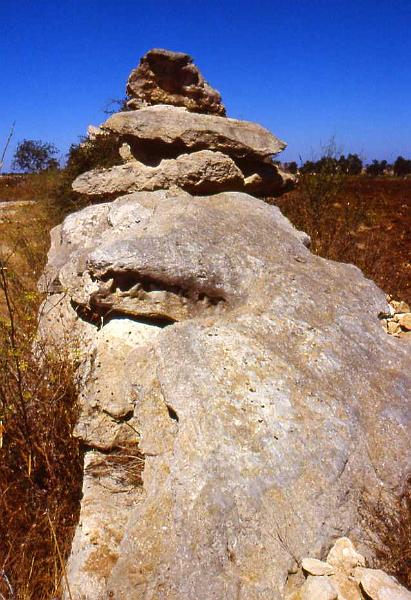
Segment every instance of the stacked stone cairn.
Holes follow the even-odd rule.
[[[278,208],[255,197],[281,194],[293,183],[271,160],[286,145],[257,124],[227,118],[219,94],[206,83],[187,55],[152,49],[128,81],[129,110],[115,114],[90,134],[112,136],[124,163],[81,175],[72,185],[78,192],[109,201],[94,203],[69,216],[51,232],[51,247],[41,285],[46,297],[39,316],[39,333],[68,351],[73,348],[77,367],[79,417],[73,432],[85,450],[80,514],[65,572],[63,600],[340,600],[408,600],[410,594],[381,572],[364,569],[364,561],[345,539],[329,553],[337,537],[349,534],[370,565],[383,541],[378,531],[371,530],[375,508],[383,502],[392,523],[398,522],[397,508],[410,481],[409,434],[410,345],[383,330],[380,320],[392,317],[384,292],[352,265],[328,261],[309,252],[309,236],[295,229]],[[407,324],[405,305],[395,308],[400,328]]]
[[[72,189],[82,194],[108,197],[115,194],[178,188],[197,195],[204,195],[226,191],[245,191],[257,196],[277,196],[293,187],[294,176],[282,172],[272,159],[287,145],[258,124],[228,118],[219,93],[206,82],[189,55],[154,48],[142,58],[137,69],[132,71],[127,84],[128,110],[114,114],[98,129],[90,127],[91,138],[99,134],[110,135],[119,140],[119,158],[123,163],[108,169],[96,169],[83,174],[74,181]]]

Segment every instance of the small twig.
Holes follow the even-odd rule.
[[[6,584],[10,595],[10,600],[14,600],[15,598],[15,596],[14,591],[8,578],[5,572],[3,571],[4,570],[0,571],[0,576]],[[3,595],[0,596],[5,600]]]
[[[73,600],[68,580],[67,573],[64,561],[62,556],[60,550],[55,530],[50,517],[48,511],[46,511],[47,516],[55,545],[59,559],[65,582],[70,600]]]
[[[8,147],[10,143],[12,137],[14,133],[15,125],[16,122],[14,121],[13,123],[3,151],[0,161],[0,172],[1,172],[4,162],[5,155]]]

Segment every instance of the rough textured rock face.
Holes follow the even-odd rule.
[[[104,123],[103,128],[123,136],[129,137],[141,143],[150,142],[161,143],[170,149],[192,151],[206,149],[223,152],[231,157],[263,159],[279,153],[287,146],[267,130],[255,123],[190,112],[183,108],[160,105],[134,111],[115,113]]]
[[[195,194],[208,194],[235,190],[246,191],[258,196],[278,196],[295,186],[295,177],[282,172],[271,159],[287,145],[258,124],[226,118],[220,95],[206,83],[188,55],[155,49],[147,53],[142,59],[139,67],[130,74],[127,90],[132,97],[128,105],[136,110],[115,113],[100,127],[89,127],[89,140],[93,141],[97,136],[114,134],[119,144],[119,153],[125,165],[83,174],[74,182],[73,189],[82,194],[97,195],[161,189],[179,188]]]
[[[410,416],[408,407],[410,345],[384,332],[379,316],[391,317],[383,293],[353,266],[326,261],[310,253],[308,236],[295,230],[279,210],[242,191],[274,195],[283,193],[294,182],[273,164],[272,157],[286,145],[257,124],[220,117],[221,102],[207,86],[187,56],[155,51],[148,54],[130,80],[138,103],[183,101],[184,106],[152,106],[111,116],[100,131],[116,132],[124,165],[83,174],[74,182],[74,189],[90,195],[128,193],[112,202],[91,206],[66,218],[52,233],[52,244],[42,284],[48,295],[41,312],[41,333],[64,343],[70,338],[80,364],[78,379],[81,413],[75,433],[83,441],[86,453],[81,513],[67,569],[72,597],[78,600],[279,600],[290,591],[302,557],[309,574],[301,597],[336,599],[337,574],[355,557],[347,540],[339,543],[322,563],[335,538],[346,533],[363,542],[361,550],[372,557],[374,541],[359,514],[359,505],[398,498],[410,469],[407,453]],[[405,329],[408,323],[402,311],[398,326]]]
[[[123,160],[130,164],[134,158],[142,163],[139,167],[135,164],[126,168],[111,170],[106,176],[98,175],[100,181],[104,180],[103,188],[110,179],[110,186],[115,178],[117,182],[116,192],[168,188],[173,180],[175,185],[194,193],[212,193],[220,191],[244,189],[257,196],[278,196],[295,186],[295,177],[282,171],[272,161],[272,156],[282,151],[286,145],[267,130],[255,123],[189,112],[185,108],[162,105],[158,105],[134,111],[115,113],[102,125],[103,131],[114,133],[126,142],[119,149]],[[211,152],[214,152],[215,170],[216,174],[224,163],[230,174],[225,182],[220,177],[220,185],[216,187],[216,178],[211,176],[211,169],[207,168],[207,177],[203,172],[205,162],[211,163]],[[202,182],[200,186],[185,186],[184,178],[178,175],[179,168],[185,170],[190,169],[190,179],[195,178],[195,159],[198,165],[197,179]],[[82,193],[89,193],[86,181],[96,180],[96,173],[81,175],[73,188]],[[233,160],[240,171],[233,180]],[[238,174],[244,182],[239,186]],[[120,179],[124,179],[124,185],[119,184]],[[209,153],[206,161],[204,151]]]
[[[195,193],[210,193],[244,188],[244,179],[241,172],[232,159],[222,153],[204,150],[188,154],[183,154],[174,159],[163,159],[157,167],[147,166],[135,160],[126,159],[126,164],[106,169],[97,169],[80,175],[73,183],[73,190],[83,194],[96,195],[165,189],[176,187]]]
[[[357,509],[365,493],[370,504],[384,493],[388,499],[399,495],[409,469],[407,433],[410,345],[385,333],[377,316],[389,310],[382,292],[355,267],[322,259],[309,253],[307,236],[295,230],[278,209],[239,191],[197,198],[181,191],[133,193],[111,202],[89,207],[67,218],[55,231],[43,285],[51,291],[43,311],[42,328],[63,339],[65,331],[82,340],[81,399],[82,413],[76,430],[88,449],[81,516],[67,569],[73,596],[79,599],[209,600],[214,599],[280,600],[285,593],[287,578],[304,556],[323,559],[336,536],[347,534],[363,543],[360,550],[371,557],[373,546]],[[137,469],[134,459],[120,467],[108,458],[116,451],[134,457],[136,447],[144,457],[143,485],[128,482]]]
[[[155,104],[166,104],[185,107],[191,111],[225,116],[225,108],[222,103],[220,94],[205,81],[198,68],[193,64],[193,60],[188,54],[161,49],[152,49],[141,59],[138,67],[130,73],[127,85],[127,93],[130,97],[129,106],[133,109]]]

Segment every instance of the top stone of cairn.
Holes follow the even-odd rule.
[[[127,84],[126,92],[129,97],[128,106],[132,109],[138,109],[147,105],[164,104],[186,107],[189,111],[222,116],[227,114],[218,91],[212,88],[205,80],[191,58],[188,54],[161,49],[152,49],[143,56],[138,67],[131,72]]]

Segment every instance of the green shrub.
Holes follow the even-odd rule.
[[[111,135],[99,135],[92,140],[84,139],[77,144],[71,146],[67,156],[67,162],[65,168],[60,172],[54,194],[54,204],[61,218],[72,212],[90,204],[90,197],[78,194],[72,190],[72,183],[78,176],[87,171],[97,168],[108,168],[122,162],[119,153],[119,148],[120,144],[117,136]]]

